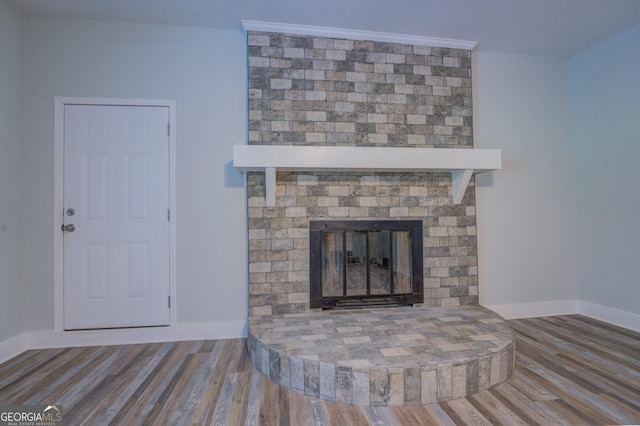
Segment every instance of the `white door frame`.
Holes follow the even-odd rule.
[[[175,195],[176,177],[176,100],[104,98],[55,97],[54,150],[54,198],[53,237],[54,249],[53,253],[54,269],[54,330],[65,333],[78,333],[74,331],[64,331],[64,255],[63,234],[60,228],[64,221],[64,113],[65,105],[95,105],[118,106],[156,106],[169,108],[169,186],[170,228],[169,232],[170,262],[169,268],[170,274],[170,327],[176,324],[176,214],[176,199]],[[101,330],[95,330],[96,334]]]

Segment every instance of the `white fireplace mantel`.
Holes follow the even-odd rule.
[[[496,149],[409,148],[385,147],[323,146],[257,145],[233,145],[233,166],[241,172],[258,171],[265,172],[266,190],[266,206],[275,207],[276,171],[359,171],[383,172],[398,171],[402,172],[419,171],[447,171],[451,173],[453,202],[457,205],[461,202],[473,172],[478,173],[501,169],[501,151]]]

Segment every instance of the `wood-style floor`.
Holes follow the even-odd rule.
[[[120,346],[35,350],[26,352],[0,366],[0,405],[29,404],[62,404],[67,424],[114,425],[157,424],[272,425],[364,425],[501,424],[505,425],[606,424],[640,424],[640,334],[577,315],[511,321],[517,335],[517,365],[515,374],[507,381],[489,390],[463,398],[435,404],[404,407],[355,407],[310,398],[282,388],[261,376],[252,366],[247,356],[243,339]]]

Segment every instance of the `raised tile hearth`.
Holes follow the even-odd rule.
[[[248,347],[251,360],[260,372],[282,386],[303,393],[308,396],[355,405],[397,406],[430,403],[464,396],[484,390],[505,380],[513,373],[515,348],[514,335],[508,323],[498,315],[480,306],[462,306],[445,308],[423,307],[394,307],[345,310],[317,311],[261,317],[250,317],[248,323]]]

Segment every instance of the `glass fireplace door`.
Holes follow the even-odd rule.
[[[342,305],[348,306],[374,304],[421,303],[423,294],[422,285],[422,221],[373,221],[319,222],[311,221],[311,307],[332,307]]]

